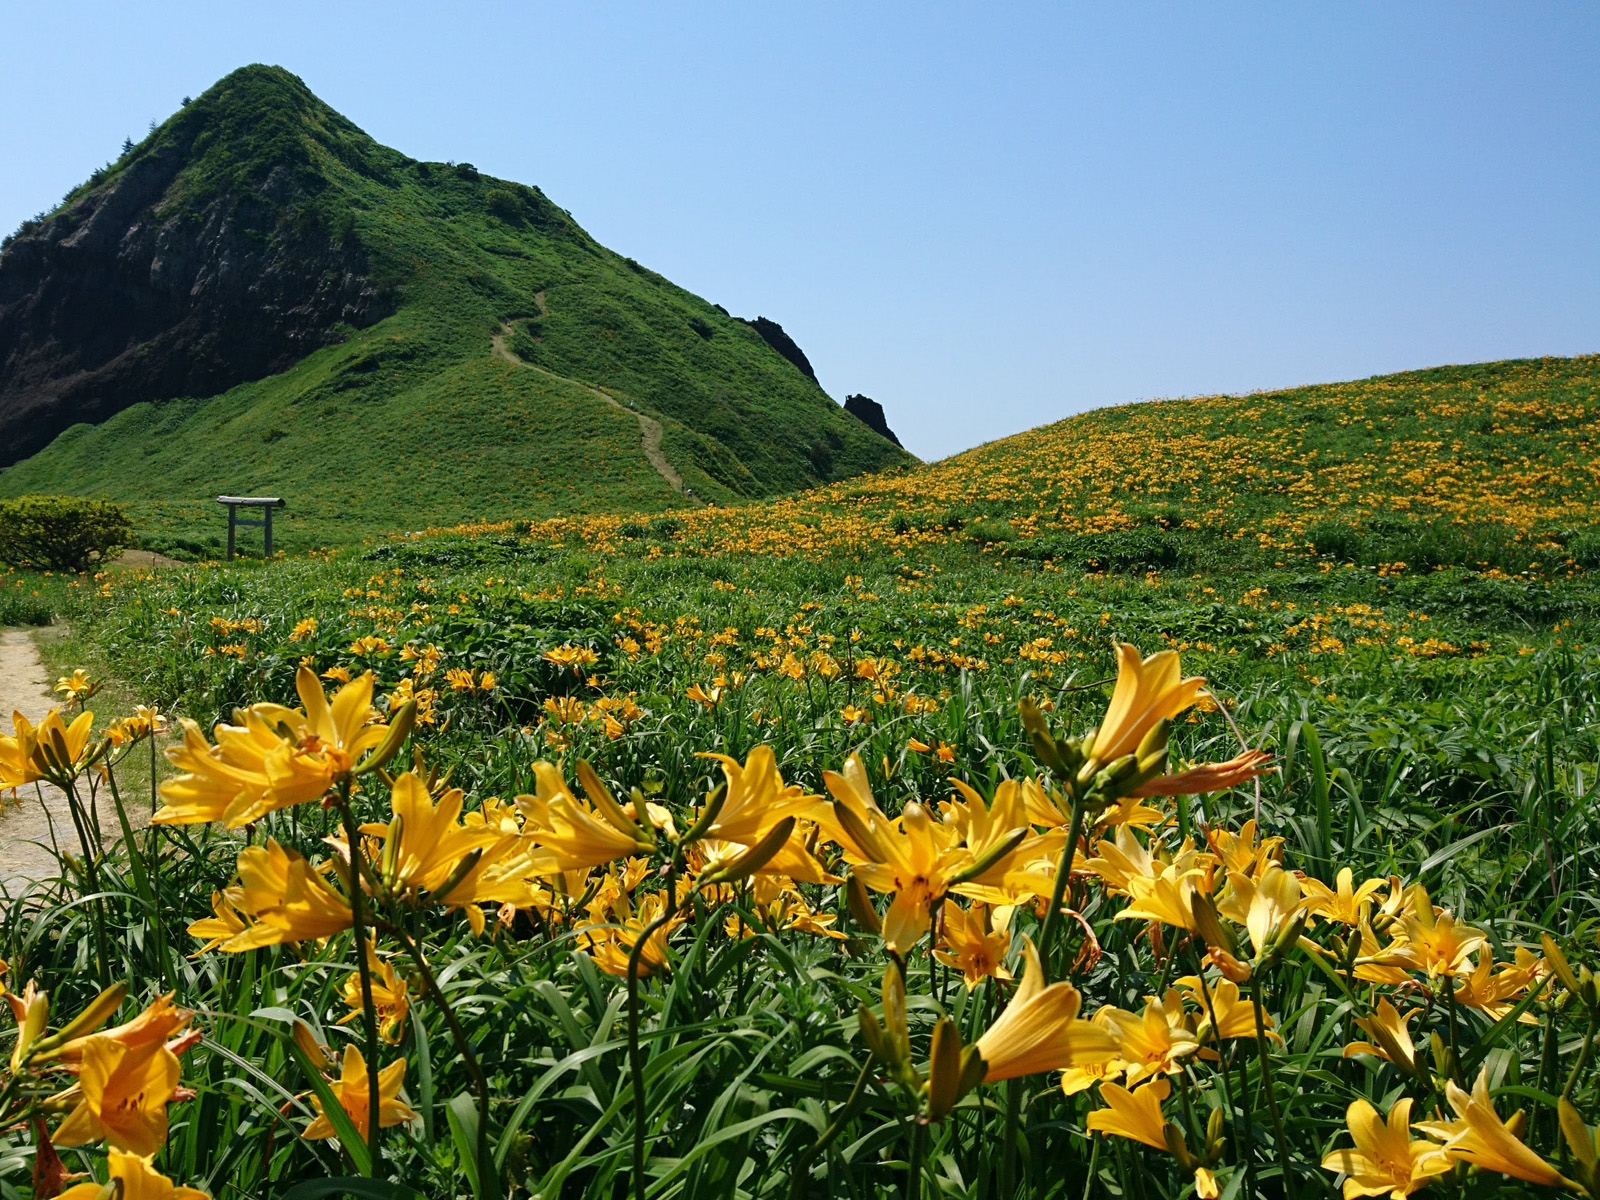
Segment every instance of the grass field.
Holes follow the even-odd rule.
[[[159,1170],[217,1196],[1114,1197],[1338,1195],[1342,1173],[1380,1189],[1471,1197],[1599,1188],[1590,1125],[1600,1114],[1596,1065],[1600,706],[1592,437],[1595,359],[1490,364],[1258,396],[1164,402],[1088,414],[936,464],[749,506],[508,520],[360,541],[302,557],[73,577],[0,576],[0,617],[68,620],[50,660],[116,680],[96,728],[136,696],[198,723],[250,720],[281,766],[221,801],[8,902],[0,926],[13,992],[35,977],[63,1020],[112,978],[132,980],[124,1018],[171,988],[203,1037],[185,1050]],[[416,721],[385,776],[344,777],[330,746],[357,739],[280,708],[312,695],[298,671],[335,690],[373,679],[373,722]],[[1135,722],[1119,716],[1119,643],[1174,652],[1209,688]],[[23,1195],[39,1137],[18,1126],[0,1157],[0,1188]],[[372,1155],[368,1086],[349,1051],[386,1065],[388,1126]],[[1234,759],[1245,745],[1271,754],[1273,770],[1253,780],[1236,764],[1148,787],[1148,775]],[[377,935],[368,1028],[352,922]],[[1407,1131],[1398,1159],[1375,1135],[1363,1104]],[[61,1148],[69,1168],[105,1172],[100,1151],[71,1149]],[[352,843],[371,867],[360,889],[342,865]],[[47,1068],[15,1073],[44,1097],[58,1085]]]

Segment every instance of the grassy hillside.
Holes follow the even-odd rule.
[[[909,556],[956,537],[992,553],[1080,569],[1191,570],[1247,562],[1270,567],[1303,555],[1397,569],[1457,565],[1509,572],[1600,567],[1600,355],[1454,366],[1276,392],[1137,403],[1088,412],[924,466],[844,482],[774,502],[682,514],[677,542],[680,551],[833,554],[880,544]],[[545,522],[535,534],[628,553],[636,518],[601,515]]]
[[[63,212],[94,192],[112,188],[146,156],[185,155],[177,180],[142,219],[171,223],[199,218],[220,197],[260,205],[293,182],[295,201],[277,217],[360,246],[394,315],[304,359],[290,369],[210,398],[165,400],[131,407],[100,426],[73,428],[41,453],[0,473],[0,496],[40,490],[89,492],[133,503],[141,521],[168,539],[215,526],[209,497],[228,491],[273,492],[291,499],[284,526],[291,545],[336,540],[383,527],[624,508],[654,510],[688,506],[645,461],[635,420],[593,396],[594,387],[662,422],[664,452],[696,495],[722,501],[780,493],[912,460],[845,412],[744,322],[597,243],[537,189],[482,176],[468,164],[424,163],[378,145],[278,68],[249,67],[221,81],[63,203]],[[511,349],[541,372],[492,360],[491,339],[509,325]]]

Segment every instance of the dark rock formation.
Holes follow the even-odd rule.
[[[853,394],[846,397],[844,409],[878,434],[892,442],[897,446],[901,445],[900,441],[887,424],[882,405],[863,394]]]
[[[781,325],[764,317],[759,316],[753,320],[738,318],[744,323],[750,326],[780,355],[792,364],[814,383],[818,381],[812,367],[803,351],[785,332]]]
[[[98,423],[136,402],[183,396],[207,396],[284,369],[311,351],[340,338],[339,326],[365,327],[388,314],[393,305],[371,285],[367,258],[349,233],[333,231],[309,191],[305,172],[288,163],[195,202],[185,196],[181,174],[205,122],[198,118],[180,141],[162,138],[113,175],[41,222],[26,224],[0,254],[0,467],[29,457],[74,423]]]

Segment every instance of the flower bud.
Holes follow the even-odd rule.
[[[383,767],[395,756],[414,726],[417,710],[417,702],[408,701],[392,714],[384,738],[353,771],[353,775],[358,777]]]
[[[739,881],[754,873],[769,862],[788,840],[794,828],[795,818],[790,816],[777,823],[753,846],[748,848],[721,866],[702,877],[701,884],[710,885]]]
[[[866,888],[859,876],[852,874],[848,877],[846,894],[848,910],[857,925],[873,934],[882,934],[882,920],[871,900]]]
[[[962,1070],[962,1049],[960,1036],[953,1022],[947,1017],[941,1016],[934,1025],[928,1074],[926,1115],[930,1121],[941,1121],[951,1110],[959,1099]]]

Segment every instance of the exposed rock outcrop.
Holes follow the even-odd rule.
[[[753,320],[737,318],[751,327],[780,355],[792,364],[814,383],[818,382],[812,366],[803,351],[783,329],[781,325],[764,317],[759,316]]]
[[[897,446],[901,446],[901,442],[887,424],[883,408],[878,402],[862,394],[853,394],[846,397],[844,409],[871,429]]]

